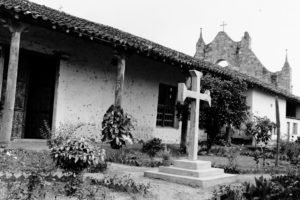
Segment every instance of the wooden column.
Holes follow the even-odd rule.
[[[117,77],[115,91],[115,106],[122,106],[122,102],[123,88],[124,84],[125,70],[125,55],[120,53],[116,53],[114,58],[117,65]]]
[[[3,79],[4,65],[4,58],[5,54],[4,56],[4,51],[3,47],[0,46],[0,55],[1,53],[0,58],[0,100],[1,102],[2,92]]]
[[[277,136],[276,151],[276,155],[275,166],[278,167],[279,163],[279,150],[280,134],[280,113],[279,109],[278,96],[276,96],[275,101],[276,116],[276,120]]]
[[[7,79],[7,81],[5,93],[5,99],[3,107],[3,112],[1,126],[0,142],[3,143],[9,143],[9,142],[11,138],[13,123],[14,111],[15,102],[15,98],[17,82],[17,76],[18,68],[19,54],[20,42],[21,32],[23,31],[24,27],[24,26],[19,23],[10,23],[8,27],[12,35],[11,34],[11,39],[9,59]]]

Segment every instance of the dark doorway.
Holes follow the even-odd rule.
[[[55,77],[56,67],[57,63],[54,57],[44,55],[29,53],[27,53],[23,56],[26,56],[27,64],[28,75],[27,86],[26,108],[25,121],[25,131],[24,138],[29,138],[40,139],[44,138],[40,130],[44,127],[45,123],[51,128],[52,123],[53,105],[54,95],[55,81]]]

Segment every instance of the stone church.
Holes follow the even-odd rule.
[[[251,38],[248,32],[245,32],[241,40],[237,42],[233,41],[224,31],[220,31],[216,36],[211,43],[205,45],[202,35],[202,31],[201,29],[199,40],[197,41],[196,48],[195,58],[218,64],[222,62],[227,62],[228,68],[236,70],[246,74],[257,78],[268,83],[285,90],[288,92],[292,92],[291,77],[292,73],[291,68],[288,62],[287,56],[281,71],[276,72],[272,73],[263,65],[253,52],[251,48]]]
[[[285,65],[283,72],[272,73],[265,69],[252,52],[250,46],[250,37],[246,34],[241,42],[234,42],[223,32],[219,33],[214,42],[206,45],[201,36],[197,45],[198,49],[195,58],[148,40],[109,26],[87,20],[25,0],[0,0],[0,141],[6,143],[13,141],[25,142],[30,140],[41,141],[45,139],[39,130],[46,124],[56,130],[63,125],[80,125],[80,130],[73,134],[93,134],[100,135],[101,125],[105,112],[115,101],[117,97],[121,97],[124,110],[131,115],[135,122],[134,137],[143,139],[158,137],[169,143],[180,143],[181,123],[176,116],[176,100],[178,83],[185,82],[189,76],[189,70],[194,69],[206,73],[228,78],[239,77],[248,83],[247,102],[252,112],[258,115],[267,116],[275,122],[275,96],[279,98],[281,129],[283,134],[297,136],[300,116],[300,98],[290,92],[290,75],[284,71],[290,71],[289,66]],[[217,65],[221,60],[226,60],[230,66],[226,68]],[[255,77],[242,73],[246,71],[251,71]],[[205,131],[201,130],[199,135],[203,136]],[[250,63],[255,70],[249,70]],[[258,75],[268,81],[264,82]],[[250,60],[242,55],[250,56]]]
[[[271,72],[264,66],[251,49],[251,38],[248,32],[245,32],[240,41],[233,41],[224,30],[217,33],[217,34],[211,43],[206,44],[203,38],[201,29],[199,38],[196,44],[196,52],[194,56],[196,59],[203,60],[216,64],[228,69],[237,71],[256,78],[265,83],[271,85],[275,88],[279,88],[289,94],[292,94],[292,87],[291,83],[292,77],[292,70],[288,61],[287,54],[281,71]],[[259,115],[262,117],[266,116],[274,121],[274,115],[275,113],[273,103],[268,102],[267,93],[259,95],[253,95],[250,88],[248,92],[248,104],[254,115]],[[283,134],[291,140],[291,136],[298,137],[299,112],[299,107],[295,105],[292,101],[286,101],[286,107],[280,111],[286,113],[283,126],[285,126]],[[262,106],[255,106],[255,102],[260,102]],[[269,103],[273,109],[266,109],[265,106],[269,107]],[[250,96],[252,97],[250,102]]]

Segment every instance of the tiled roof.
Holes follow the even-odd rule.
[[[62,31],[66,33],[108,44],[112,46],[122,46],[129,50],[133,50],[138,53],[176,65],[188,69],[192,69],[194,68],[203,71],[211,72],[211,73],[228,77],[238,77],[246,81],[251,86],[260,88],[276,94],[284,96],[289,99],[300,103],[300,98],[284,90],[267,83],[265,83],[255,78],[234,70],[226,69],[208,62],[201,61],[183,53],[171,49],[145,39],[111,27],[76,17],[54,9],[25,0],[0,0],[0,16],[14,17],[26,22],[47,28],[54,29],[57,31]]]

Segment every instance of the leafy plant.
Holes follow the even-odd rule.
[[[148,154],[151,159],[155,157],[157,153],[163,149],[162,140],[158,138],[154,138],[150,140],[144,144],[143,143],[142,152],[143,152]]]
[[[106,112],[103,118],[102,125],[102,141],[110,143],[111,147],[114,149],[118,149],[127,144],[125,142],[132,143],[133,138],[131,132],[134,129],[131,118],[128,114],[125,113],[123,109],[119,106],[112,105],[109,108]]]
[[[172,161],[171,160],[171,156],[170,149],[169,151],[166,147],[162,154],[162,164],[165,166],[170,166]]]
[[[258,178],[255,178],[255,185],[248,183],[244,183],[245,190],[245,194],[246,199],[256,199],[267,200],[271,199],[272,190],[274,185],[272,182],[266,179],[262,176]]]
[[[48,145],[50,149],[54,146],[56,146],[60,145],[64,142],[73,137],[77,137],[75,134],[76,131],[84,125],[83,123],[75,124],[60,124],[59,128],[52,130],[49,126],[46,121],[44,121],[44,125],[40,130],[40,132],[42,136],[44,139],[48,139],[47,141],[47,145]]]
[[[254,155],[253,153],[253,158],[256,164],[256,166],[257,170],[259,167],[259,163],[260,159],[259,161],[261,154],[259,150],[255,150]]]
[[[299,160],[300,152],[300,144],[295,142],[288,142],[288,144],[287,142],[285,146],[285,150],[284,152],[287,156],[291,164],[298,164]]]
[[[254,116],[253,119],[253,121],[248,121],[250,122],[246,123],[246,129],[245,133],[254,137],[256,143],[263,142],[266,146],[271,138],[271,134],[270,133],[275,126],[275,125],[270,119],[266,117],[262,117]]]
[[[220,199],[229,200],[246,200],[246,198],[244,196],[244,190],[243,186],[239,185],[221,185],[221,186],[213,191],[214,198],[217,199],[220,195],[222,198]]]
[[[218,77],[213,76],[207,73],[201,80],[202,91],[209,90],[212,98],[211,107],[205,106],[201,106],[202,108],[200,116],[200,120],[204,122],[204,127],[208,135],[208,150],[209,150],[216,137],[220,132],[221,128],[225,125],[227,126],[239,128],[242,122],[246,119],[248,111],[248,107],[246,103],[246,98],[247,84],[243,80],[235,78],[229,80]],[[229,131],[227,137],[227,141],[230,145],[232,131]]]
[[[51,148],[51,156],[52,158],[55,162],[57,167],[59,167],[63,169],[66,173],[80,174],[82,171],[90,166],[98,164],[100,160],[100,158],[97,154],[94,148],[86,139],[82,138],[78,140],[77,138],[71,138],[61,144],[55,145]]]
[[[100,185],[113,189],[117,191],[125,192],[130,193],[135,193],[146,194],[148,193],[151,186],[150,187],[150,183],[146,184],[142,183],[137,183],[129,176],[131,175],[125,175],[121,177],[119,177],[115,175],[116,176],[110,177],[112,176],[107,176],[100,180],[95,179],[91,179],[93,184]]]
[[[239,154],[239,150],[236,148],[231,148],[227,147],[227,149],[226,156],[228,160],[228,164],[231,168],[235,170],[237,167],[237,158]]]

